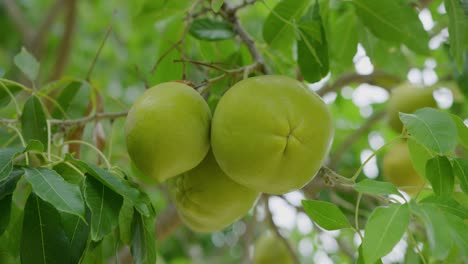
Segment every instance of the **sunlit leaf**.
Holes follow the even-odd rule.
[[[463,146],[468,149],[468,128],[460,117],[453,114],[451,114],[451,116],[455,123],[457,128],[458,134],[458,142]]]
[[[212,8],[214,12],[219,12],[219,11],[221,8],[224,2],[224,0],[211,0],[211,8]]]
[[[202,40],[216,41],[219,40],[229,39],[235,36],[233,29],[231,24],[227,22],[206,18],[197,19],[192,22],[189,29],[190,34],[196,38]]]
[[[426,148],[415,140],[414,139],[410,139],[406,142],[408,142],[408,147],[411,157],[411,159],[413,166],[417,173],[423,177],[426,177],[426,165],[427,161],[433,157],[433,154]]]
[[[439,196],[449,197],[453,193],[454,183],[454,177],[451,164],[447,157],[443,156],[437,156],[427,161],[426,168],[426,178],[430,181],[433,188],[435,194]]]
[[[387,207],[380,207],[374,210],[374,211],[370,216],[365,228],[365,233],[363,243],[363,252],[365,263],[373,263],[390,252],[402,237],[409,223],[410,216],[408,204],[393,204]]]
[[[467,194],[468,194],[468,160],[460,158],[457,158],[453,160],[453,171],[455,176],[457,177],[460,184],[461,189]]]
[[[370,179],[365,179],[353,185],[353,188],[359,192],[377,195],[388,195],[390,194],[401,195],[393,184],[386,182],[378,181]]]
[[[350,224],[345,216],[338,207],[334,204],[328,202],[313,200],[303,200],[302,203],[305,211],[308,216],[321,227],[327,230],[336,230],[344,228],[350,227]]]

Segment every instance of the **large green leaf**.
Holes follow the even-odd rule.
[[[461,145],[467,149],[468,149],[468,128],[464,123],[462,119],[458,116],[453,114],[451,114],[451,116],[455,123],[457,128],[458,134],[458,141]]]
[[[15,56],[14,59],[15,64],[26,76],[29,80],[34,81],[37,79],[39,73],[39,69],[40,65],[38,61],[23,47],[20,52],[20,53]]]
[[[48,139],[47,124],[46,114],[40,101],[36,96],[31,96],[25,103],[21,117],[22,133],[25,140],[28,141],[32,139],[40,141],[44,146],[47,146]]]
[[[330,36],[329,40],[330,50],[330,55],[333,59],[332,63],[333,67],[331,67],[332,74],[336,73],[338,74],[343,72],[353,66],[353,58],[357,52],[358,41],[357,18],[353,9],[349,8],[342,13],[336,14],[336,18],[333,22],[334,26],[330,27]]]
[[[82,83],[78,81],[73,81],[70,83],[65,87],[63,89],[57,99],[58,107],[56,104],[52,112],[52,117],[58,119],[59,119],[63,118],[66,113],[66,112],[74,98],[77,94],[82,85]]]
[[[123,201],[122,196],[116,193],[96,179],[92,177],[88,176],[85,182],[85,196],[86,202],[91,211],[91,238],[95,241],[100,241],[105,236],[114,230],[114,229],[118,224],[120,207],[121,209]]]
[[[426,165],[427,161],[433,157],[433,154],[426,148],[415,140],[414,139],[410,139],[406,142],[408,142],[408,148],[411,156],[411,160],[414,168],[420,176],[426,177]]]
[[[410,216],[408,204],[393,204],[387,207],[379,207],[371,214],[365,228],[365,234],[363,242],[363,252],[365,263],[373,263],[390,252],[402,237],[409,223]]]
[[[20,179],[23,174],[24,174],[24,170],[20,168],[14,168],[11,172],[8,177],[7,177],[2,181],[0,183],[0,200],[1,200],[5,197],[13,193],[16,187],[17,183]]]
[[[155,244],[156,240],[154,226],[155,217],[145,217],[135,210],[132,225],[132,238],[131,251],[133,258],[134,264],[154,264],[156,261],[156,246]]]
[[[432,204],[436,206],[443,211],[444,211],[458,217],[462,219],[468,219],[468,211],[458,202],[454,199],[450,198],[432,195],[427,197],[426,197],[419,202],[422,203],[428,203]]]
[[[4,180],[5,178],[9,176],[13,168],[13,161],[12,161],[15,156],[20,153],[25,149],[22,148],[8,148],[0,150],[0,182]]]
[[[263,28],[263,38],[270,46],[285,50],[289,50],[293,43],[295,36],[295,26],[294,26],[304,12],[308,9],[312,2],[312,0],[283,0],[275,6],[266,19]]]
[[[460,0],[445,0],[444,2],[447,13],[449,20],[449,24],[448,28],[449,32],[450,50],[457,65],[460,70],[462,69],[465,50],[468,52],[468,16],[464,14],[461,4]]]
[[[90,225],[85,223],[82,219],[74,215],[66,213],[61,213],[61,217],[64,229],[67,236],[69,240],[70,248],[70,253],[71,263],[78,263],[86,247],[90,230]],[[91,214],[89,210],[86,210],[86,220],[89,224]]]
[[[25,207],[25,212],[23,224],[23,229],[21,239],[21,264],[61,264],[70,262],[70,253],[69,242],[62,225],[60,215],[56,209],[50,204],[44,201],[32,193],[29,197]]]
[[[58,174],[55,171],[44,168],[27,168],[25,171],[26,180],[31,184],[33,190],[36,194],[38,196],[45,201],[51,203],[58,211],[65,212],[78,216],[84,220],[85,210],[84,202],[79,187],[67,182]]]
[[[134,209],[133,204],[128,200],[126,199],[125,198],[121,209],[119,215],[119,232],[121,241],[126,244],[129,245],[131,244],[132,234],[132,225],[134,213]]]
[[[346,217],[336,205],[328,202],[313,200],[303,200],[302,204],[307,215],[315,222],[324,229],[329,230],[336,230],[349,227],[351,226]]]
[[[454,177],[451,164],[447,157],[443,156],[437,156],[427,161],[426,168],[426,178],[430,181],[435,194],[439,196],[448,197],[453,193],[454,183]]]
[[[307,81],[312,83],[320,80],[326,76],[329,70],[328,43],[325,34],[325,32],[320,15],[320,8],[317,1],[314,6],[310,8],[304,17],[302,17],[298,25],[298,29],[300,37],[297,43],[297,61],[303,77]]]
[[[451,151],[457,144],[457,129],[455,124],[451,117],[447,113],[431,108],[422,108],[411,114],[400,113],[400,118],[410,134],[420,143],[430,149],[440,153],[445,153]]]
[[[397,189],[394,185],[388,182],[383,182],[370,179],[365,179],[353,185],[353,188],[359,192],[377,195],[391,195],[389,194],[401,195]]]
[[[197,19],[192,22],[189,29],[190,34],[196,38],[202,40],[214,41],[221,40],[229,39],[234,37],[235,33],[230,23],[223,21],[216,20],[208,18],[203,18],[201,19]]]
[[[453,160],[453,167],[454,175],[458,178],[460,185],[460,186],[464,193],[468,194],[468,160],[459,158],[457,158]]]
[[[428,54],[429,50],[428,45],[429,37],[417,15],[413,7],[410,6],[406,1],[396,0],[382,0],[378,1],[372,0],[353,0],[358,15],[367,28],[376,36],[382,39],[404,44],[409,48],[419,53]]]
[[[412,210],[421,218],[425,225],[431,251],[431,255],[435,258],[441,260],[446,258],[450,251],[453,245],[453,239],[448,229],[450,228],[444,215],[436,206],[429,204],[412,204]]]

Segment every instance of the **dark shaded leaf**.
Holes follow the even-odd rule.
[[[86,247],[87,242],[90,230],[90,225],[85,223],[82,219],[74,215],[66,213],[61,213],[62,222],[64,227],[65,232],[69,240],[70,248],[70,253],[71,263],[78,263]],[[88,208],[86,211],[86,219],[87,223],[90,223],[91,212]]]
[[[40,141],[44,146],[47,146],[48,139],[46,115],[44,111],[43,107],[39,99],[35,96],[31,96],[25,103],[21,117],[22,132],[23,136],[26,141],[32,140],[32,139]]]
[[[10,220],[10,216],[12,201],[12,195],[10,194],[0,200],[0,237],[7,228]]]
[[[64,116],[75,96],[78,92],[82,85],[82,83],[77,81],[72,81],[71,83],[66,86],[60,94],[57,99],[57,102],[60,107],[59,108],[56,104],[52,112],[52,117],[56,119],[60,119],[64,117]]]
[[[4,180],[5,178],[9,176],[13,168],[13,161],[12,161],[17,154],[21,153],[25,149],[21,148],[8,148],[0,150],[0,182]],[[1,196],[1,191],[0,194]]]
[[[132,225],[134,213],[134,208],[132,203],[126,199],[125,198],[121,209],[119,215],[119,228],[120,238],[122,242],[128,245],[132,244],[131,243],[132,237]]]
[[[132,238],[131,251],[133,258],[134,264],[154,264],[156,261],[156,240],[154,227],[155,217],[145,217],[135,210],[132,225]]]
[[[13,193],[19,180],[24,173],[24,170],[20,168],[14,168],[11,172],[8,177],[7,177],[2,181],[0,183],[0,200],[9,195]]]
[[[192,22],[189,29],[190,34],[196,38],[202,40],[206,40],[213,41],[229,39],[234,37],[235,35],[231,24],[224,21],[220,21],[208,18],[204,18],[200,19],[197,19]]]
[[[320,8],[317,0],[316,3],[313,7],[310,7],[306,15],[301,18],[298,29],[301,38],[297,42],[297,59],[302,75],[306,81],[313,83],[318,81],[325,77],[329,70],[328,44],[326,39],[325,32],[320,15]]]
[[[116,193],[96,179],[92,177],[88,176],[85,182],[85,196],[86,202],[91,212],[91,238],[95,241],[100,241],[105,236],[114,230],[114,228],[118,225],[120,208],[122,207],[123,200],[122,196]]]
[[[23,229],[21,239],[21,263],[26,264],[61,264],[70,262],[70,253],[69,242],[62,225],[60,215],[56,209],[51,205],[32,193],[29,197],[25,207],[25,214],[23,224]]]
[[[0,108],[4,107],[8,105],[11,99],[11,97],[10,93],[13,95],[22,90],[19,84],[13,83],[14,82],[8,83],[6,83],[1,80],[0,81]]]
[[[454,177],[451,164],[447,157],[443,156],[437,156],[427,161],[426,168],[426,178],[430,181],[433,188],[435,194],[439,196],[449,197],[453,193],[454,183]]]

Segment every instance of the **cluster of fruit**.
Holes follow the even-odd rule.
[[[246,79],[235,84],[221,98],[212,118],[208,105],[198,92],[191,87],[182,83],[172,82],[160,84],[146,91],[134,104],[129,112],[126,123],[126,138],[129,155],[139,170],[148,177],[160,182],[167,181],[168,189],[184,223],[193,230],[201,232],[211,232],[222,229],[246,214],[256,201],[260,193],[281,194],[300,188],[312,179],[319,169],[329,151],[333,135],[332,118],[326,105],[318,96],[302,83],[286,76],[266,75]]]

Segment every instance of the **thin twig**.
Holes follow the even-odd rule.
[[[268,195],[263,194],[265,195],[262,195],[262,198],[264,201],[266,216],[266,220],[272,230],[281,241],[287,246],[288,250],[293,258],[293,263],[298,264],[300,263],[299,259],[295,251],[288,240],[280,233],[279,228],[274,222],[272,214],[269,205],[268,199]]]
[[[96,54],[91,64],[87,74],[86,77],[86,79],[89,83],[91,75],[91,74],[98,59],[105,44],[106,43],[109,36],[112,31],[112,23],[108,28],[104,37],[104,38],[100,44],[100,45]]]

